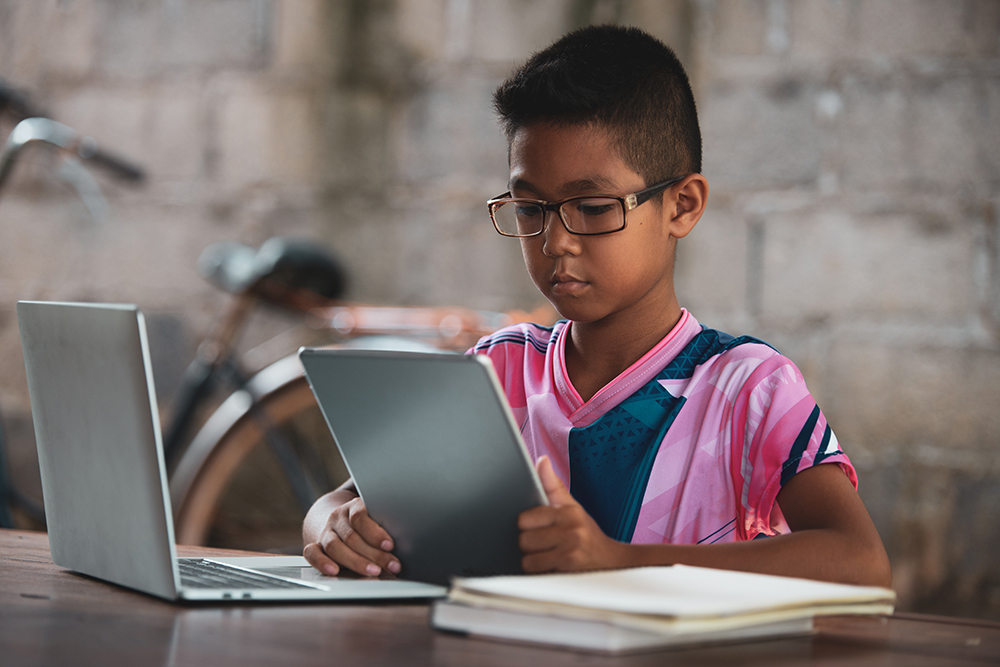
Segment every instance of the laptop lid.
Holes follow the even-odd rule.
[[[57,565],[161,597],[176,598],[178,582],[172,526],[155,397],[142,314],[132,305],[18,302],[17,311],[32,412],[52,558]]]
[[[332,349],[301,349],[299,354],[310,384],[369,514],[393,536],[404,578],[446,584],[452,575],[471,576],[521,573],[517,517],[523,510],[548,503],[490,361],[477,355]]]

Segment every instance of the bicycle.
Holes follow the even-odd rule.
[[[341,302],[345,281],[344,271],[330,253],[307,241],[275,237],[257,249],[233,242],[210,245],[198,260],[198,269],[207,280],[232,296],[185,373],[163,441],[175,521],[175,533],[178,543],[274,550],[298,549],[301,519],[317,497],[346,479],[347,473],[303,375],[297,356],[289,355],[255,372],[250,372],[235,347],[252,311],[264,304],[295,313],[329,343],[370,347],[464,351],[483,335],[514,322],[540,316],[521,312],[498,313],[458,308],[381,307]],[[0,160],[0,189],[25,141],[44,141],[69,152],[89,148],[86,158],[103,157],[99,164],[112,168],[127,163],[94,151],[92,142],[84,141],[71,129],[44,118],[29,119],[30,133],[19,124]],[[191,436],[197,418],[220,383],[229,384],[231,392]]]

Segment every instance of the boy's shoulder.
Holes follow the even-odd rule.
[[[529,322],[524,322],[510,325],[482,338],[469,352],[489,355],[493,353],[513,351],[520,349],[526,349],[542,355],[546,355],[550,347],[556,343],[561,332],[568,323],[564,319],[552,325],[546,326]]]
[[[699,324],[699,329],[679,356],[697,361],[702,363],[713,357],[726,354],[733,350],[750,351],[757,357],[770,357],[781,356],[780,352],[768,342],[753,336],[747,335],[737,336]]]
[[[775,373],[801,375],[794,363],[768,342],[751,335],[737,336],[696,323],[697,327],[689,331],[685,344],[674,352],[660,373],[674,379],[691,378],[696,368],[711,369],[711,375],[723,373],[748,380],[755,375]]]

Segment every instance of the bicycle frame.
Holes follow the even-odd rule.
[[[233,395],[247,393],[250,379],[238,363],[234,353],[235,343],[258,299],[252,294],[245,292],[236,296],[209,335],[199,347],[197,355],[184,374],[170,426],[164,439],[164,456],[169,471],[173,472],[188,443],[188,436],[198,407],[220,380],[230,385]],[[249,391],[248,413],[264,434],[264,438],[275,455],[304,513],[329,484],[322,466],[305,466],[285,436]]]

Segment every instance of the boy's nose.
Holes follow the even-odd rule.
[[[574,255],[580,254],[580,236],[569,233],[557,211],[547,211],[543,232],[544,240],[542,250],[547,256],[556,257],[567,254]]]

